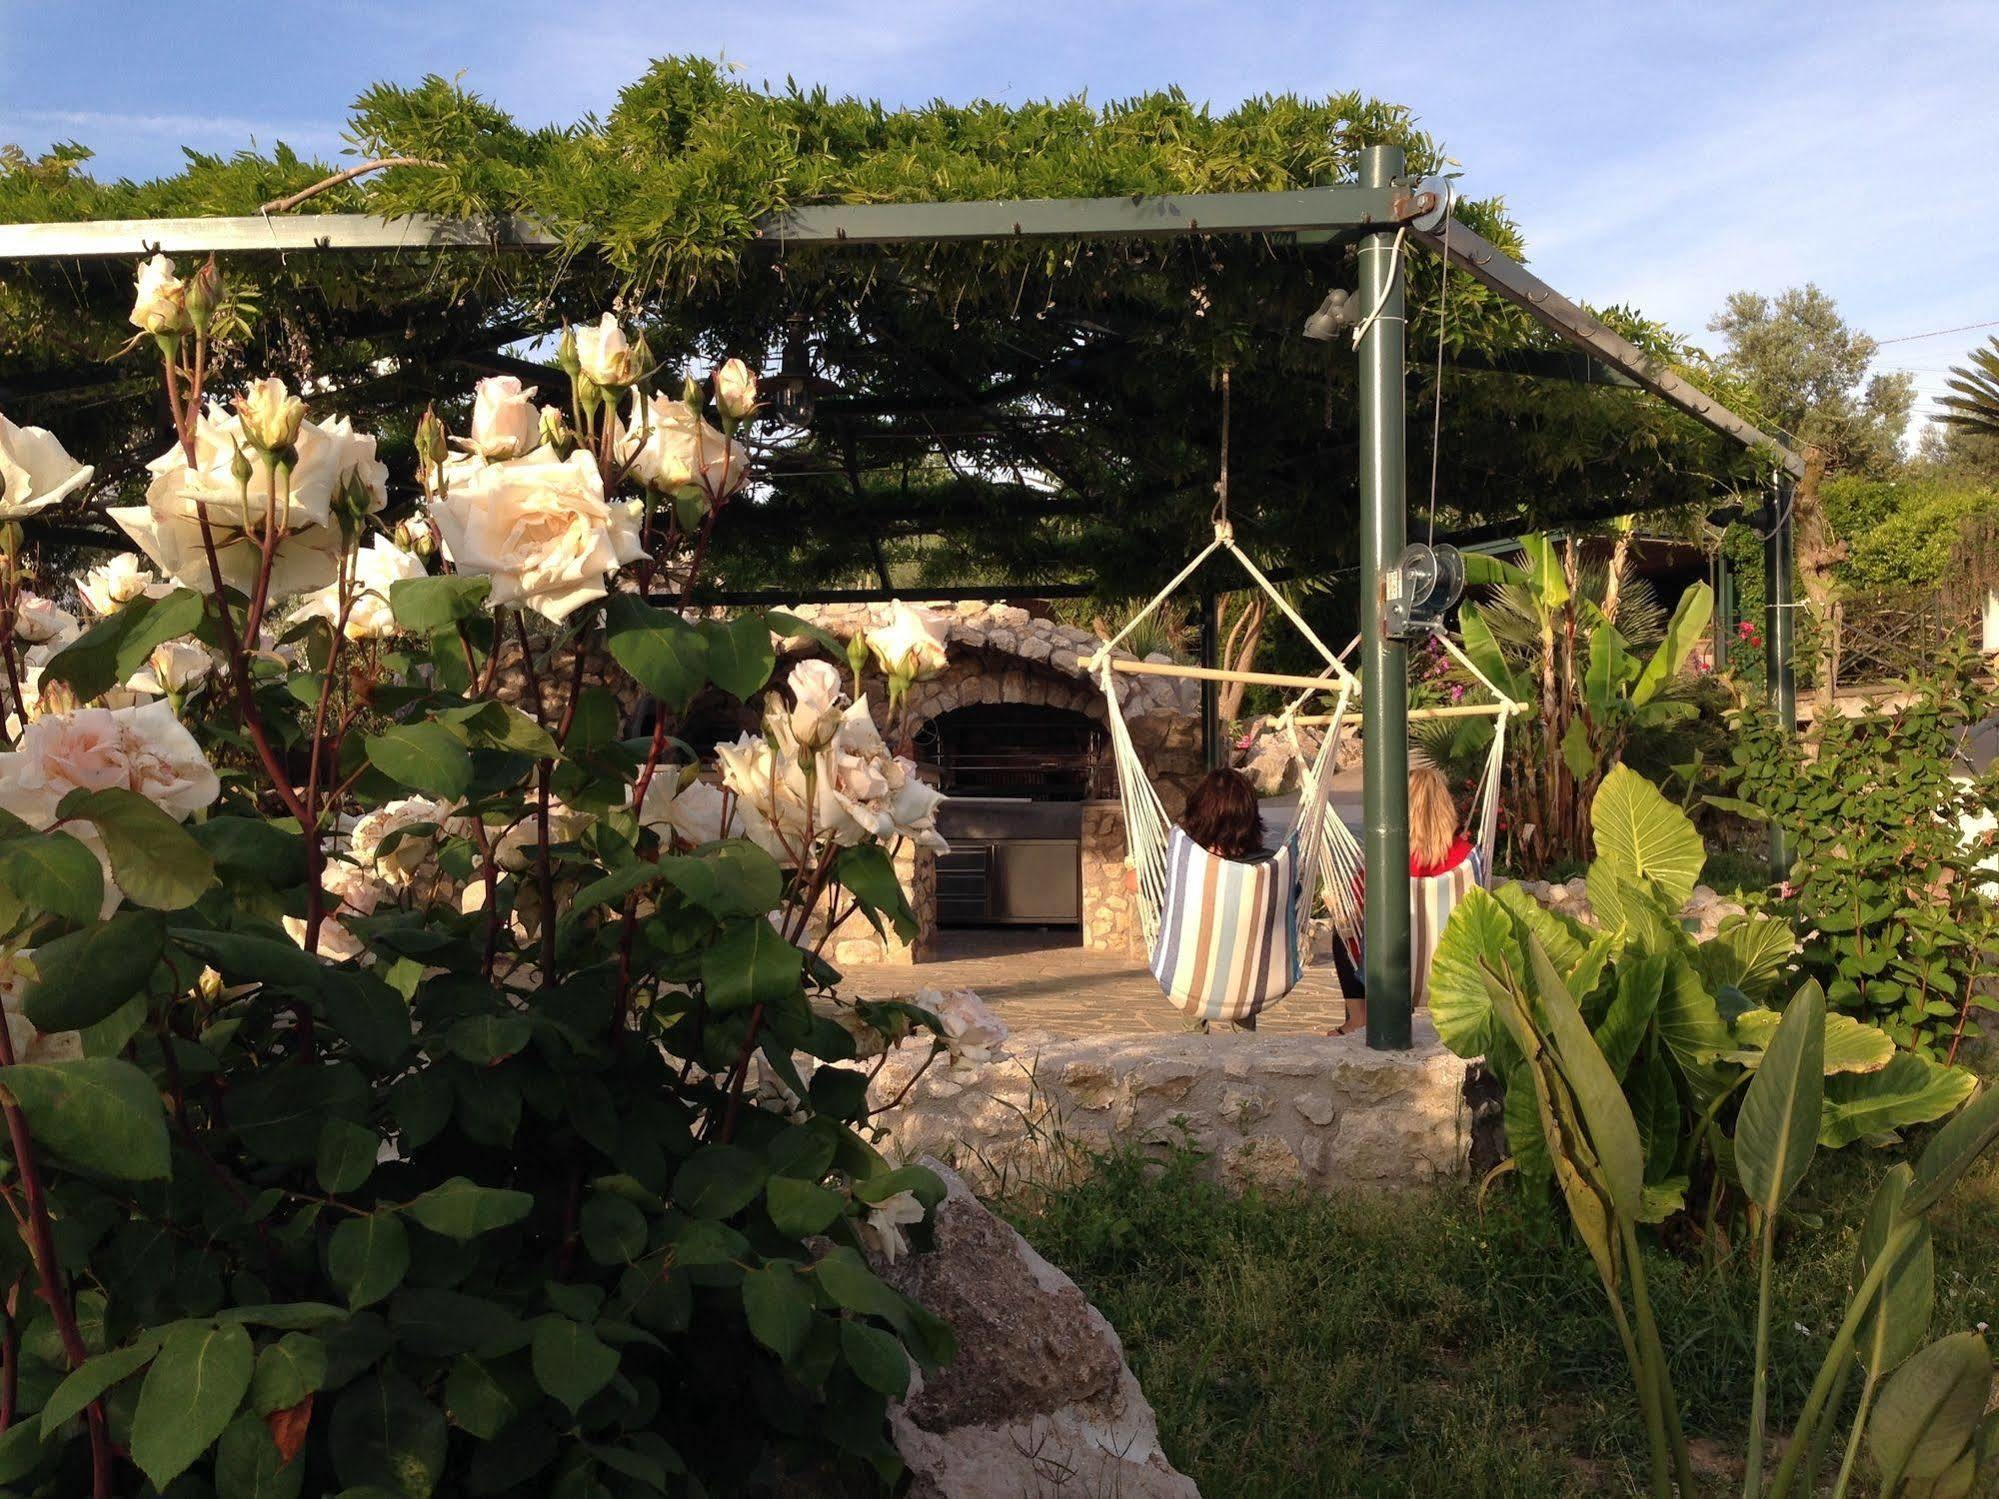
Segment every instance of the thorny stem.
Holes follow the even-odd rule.
[[[0,1434],[11,1428],[18,1403],[19,1334],[17,1314],[23,1278],[17,1276],[9,1286],[0,1313],[4,1315],[4,1323],[0,1323]]]
[[[29,1247],[39,1283],[39,1294],[49,1308],[70,1368],[74,1370],[86,1361],[89,1355],[78,1326],[71,1290],[63,1283],[43,1181],[25,1117],[16,1103],[10,1100],[1,1103],[26,1204]],[[93,1469],[93,1499],[110,1499],[112,1453],[101,1399],[87,1406]],[[5,1026],[0,1024],[0,1067],[12,1067],[16,1061],[12,1040]]]

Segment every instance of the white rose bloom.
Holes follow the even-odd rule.
[[[535,809],[531,808],[507,827],[493,847],[495,861],[502,868],[517,874],[529,868],[540,845],[539,819]],[[573,842],[587,830],[593,820],[591,815],[572,808],[559,798],[551,799],[548,817],[551,846]]]
[[[903,1228],[924,1222],[925,1210],[912,1192],[906,1190],[896,1193],[872,1206],[861,1226],[863,1232],[885,1261],[892,1264],[909,1249]]]
[[[635,530],[624,507],[607,503],[595,459],[582,449],[560,463],[543,449],[525,459],[493,464],[455,476],[445,494],[432,501],[430,513],[439,528],[444,556],[461,572],[491,578],[490,608],[517,603],[559,623],[577,608],[606,596],[605,576],[634,557]]]
[[[180,821],[213,803],[220,791],[218,778],[194,739],[164,701],[117,709],[91,708],[36,718],[24,728],[17,750],[0,754],[0,806],[40,829],[54,823],[59,803],[73,789],[101,790],[117,787],[136,791]]]
[[[934,853],[949,853],[949,846],[936,827],[936,813],[946,799],[943,794],[922,779],[917,766],[909,760],[897,757],[890,779],[893,783],[887,810],[895,835],[913,839],[917,845]]]
[[[892,607],[891,621],[885,626],[866,630],[866,642],[884,673],[911,681],[921,680],[940,673],[946,666],[949,620],[942,614],[896,601]]]
[[[208,677],[214,668],[215,660],[210,651],[195,640],[185,637],[163,643],[151,652],[146,663],[123,684],[128,690],[149,694],[181,696]]]
[[[639,814],[640,824],[664,835],[668,833],[695,847],[739,834],[740,822],[723,791],[708,781],[697,779],[680,788],[678,777],[669,766],[657,771],[648,785]]]
[[[58,648],[80,635],[80,624],[76,616],[47,599],[24,590],[17,597],[14,628],[16,639],[32,646],[55,644]]]
[[[602,387],[620,387],[630,383],[638,375],[626,335],[612,313],[605,313],[598,324],[576,329],[576,351],[582,373]]]
[[[667,493],[694,485],[711,499],[725,498],[740,489],[748,473],[748,451],[710,424],[698,418],[684,402],[665,399],[633,389],[628,422],[615,435],[615,452],[629,465],[632,476],[652,489]]]
[[[887,1048],[887,1037],[863,1018],[855,1005],[832,997],[815,997],[810,1004],[815,1014],[836,1024],[852,1038],[855,1048],[855,1060],[869,1060],[881,1055]]]
[[[280,448],[292,445],[301,433],[305,412],[304,400],[290,392],[282,379],[268,377],[250,382],[234,403],[234,409],[241,423],[244,434],[258,446],[266,448]]]
[[[818,822],[843,847],[891,837],[894,830],[889,808],[895,760],[880,737],[864,697],[845,710],[833,739],[817,758]]]
[[[95,468],[76,463],[53,434],[43,428],[18,426],[0,414],[0,521],[21,520],[56,504],[89,482]]]
[[[29,949],[0,956],[0,1001],[15,1063],[55,1063],[81,1060],[84,1054],[81,1033],[77,1031],[41,1032],[26,1017],[21,1007],[28,984],[27,968],[32,966],[33,951]]]
[[[469,438],[453,439],[453,445],[491,461],[522,457],[539,445],[541,417],[534,403],[537,387],[523,387],[519,379],[510,375],[488,376],[477,383]]]
[[[388,894],[388,889],[380,879],[357,863],[335,858],[327,861],[322,869],[321,880],[322,889],[333,902],[335,914],[369,916]]]
[[[943,1026],[943,1039],[949,1051],[951,1072],[965,1075],[1000,1058],[1009,1031],[1003,1021],[970,988],[943,993],[933,989],[921,989],[915,996],[913,1004],[934,1014]]]
[[[346,617],[345,634],[348,640],[381,639],[398,633],[390,600],[390,589],[394,583],[426,576],[424,562],[378,533],[355,553],[353,572],[353,601]],[[333,625],[341,618],[341,591],[339,579],[310,595],[292,612],[293,621],[318,617]]]
[[[175,263],[165,255],[157,253],[140,265],[136,281],[134,306],[129,316],[132,325],[149,333],[175,331],[184,327],[186,322],[184,283],[175,275]]]
[[[838,668],[824,661],[813,659],[799,663],[789,674],[788,684],[794,700],[786,719],[792,742],[808,751],[816,751],[831,743],[841,726],[846,698],[843,688],[843,676]]]
[[[200,517],[207,517],[226,584],[247,592],[262,564],[259,540],[271,504],[271,471],[265,456],[254,449],[241,417],[212,404],[196,423],[193,462],[178,443],[147,466],[153,475],[142,507],[112,507],[108,512],[159,568],[187,587],[212,592],[212,581],[202,542]],[[281,595],[317,590],[333,580],[340,540],[333,525],[333,503],[345,488],[360,492],[364,514],[378,511],[386,502],[387,467],[377,457],[374,437],[356,432],[344,417],[302,422],[294,444],[297,460],[288,479],[277,484],[276,509],[288,534],[277,549],[271,592]],[[240,448],[252,468],[246,492],[231,469]]]
[[[795,863],[802,853],[809,823],[806,777],[798,762],[789,755],[779,756],[763,736],[745,733],[732,745],[717,744],[716,751],[724,785],[736,795],[738,814],[744,834],[780,862]]]
[[[170,591],[172,586],[162,584],[137,554],[123,553],[83,573],[76,581],[80,597],[92,614],[100,618],[107,616],[142,596],[159,597]]]
[[[730,358],[716,371],[713,381],[714,398],[718,409],[731,420],[740,421],[751,415],[756,408],[759,396],[757,375],[739,358]]]
[[[421,796],[395,800],[358,818],[348,834],[348,853],[356,864],[381,876],[393,887],[404,887],[420,872],[435,850],[437,837],[451,826],[451,809],[441,802]],[[404,830],[428,824],[426,831],[406,834]]]
[[[366,946],[336,917],[329,915],[322,918],[317,938],[316,955],[336,964],[352,961],[367,955]],[[301,949],[305,946],[306,923],[303,918],[286,915],[281,918],[284,930]]]

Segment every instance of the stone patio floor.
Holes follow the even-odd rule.
[[[1039,1029],[1065,1035],[1142,1032],[1173,1033],[1189,1028],[1181,1012],[1168,1001],[1141,962],[1082,950],[1075,929],[949,929],[938,934],[938,958],[915,965],[851,965],[845,972],[849,992],[866,999],[908,998],[920,987],[976,990],[1013,1030]],[[1345,1010],[1334,966],[1328,962],[1308,968],[1300,986],[1260,1017],[1259,1029],[1274,1032],[1326,1032],[1339,1025]]]

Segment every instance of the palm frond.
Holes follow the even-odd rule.
[[[1999,433],[1999,337],[1995,337],[1971,355],[1966,365],[1952,367],[1948,387],[1954,394],[1937,398],[1937,405],[1943,409],[1933,418],[1940,422],[1974,431]]]

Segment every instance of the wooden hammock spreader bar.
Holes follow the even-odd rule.
[[[1477,703],[1449,705],[1408,709],[1406,717],[1411,721],[1487,716],[1495,717],[1513,710],[1512,706],[1504,703]],[[1290,719],[1291,724],[1308,727],[1324,726],[1334,721],[1332,715],[1297,715]],[[1364,715],[1358,712],[1348,712],[1341,721],[1348,724],[1358,725],[1364,723]]]
[[[1168,663],[1113,658],[1109,664],[1114,671],[1127,674],[1235,682],[1312,691],[1337,691],[1341,684],[1335,679],[1287,674],[1241,671]],[[1501,702],[1448,705],[1408,710],[1410,720],[1499,715],[1516,706]],[[1297,715],[1289,721],[1302,725],[1320,725],[1331,721],[1330,717]],[[1351,712],[1346,717],[1349,722],[1359,721],[1360,715]]]

